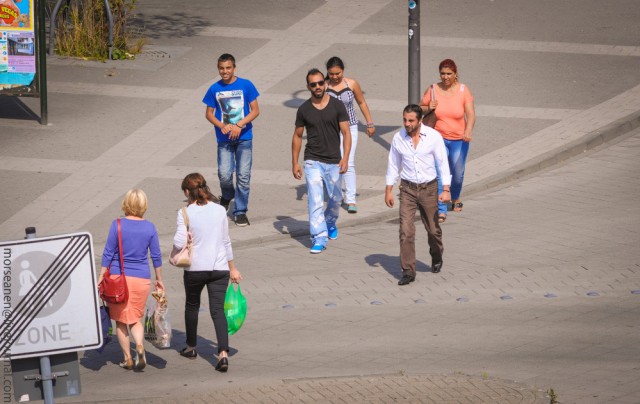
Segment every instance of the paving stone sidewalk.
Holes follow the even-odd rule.
[[[503,380],[456,374],[457,375],[377,375],[335,378],[293,379],[251,388],[229,388],[213,391],[207,395],[181,397],[179,402],[188,403],[218,402],[241,403],[416,403],[435,404],[474,403],[545,404],[550,401],[544,392],[533,389],[528,386]],[[127,400],[128,403],[141,403],[168,404],[176,402],[176,398],[157,399],[153,398],[142,400]]]
[[[636,13],[631,0],[608,4],[572,0],[545,7],[524,0],[498,4],[464,0],[450,0],[446,8],[430,8],[423,36],[423,86],[435,77],[437,61],[452,56],[463,70],[464,81],[474,90],[479,118],[467,169],[463,213],[451,213],[445,225],[445,266],[441,274],[431,274],[426,250],[419,250],[418,279],[407,288],[399,288],[396,211],[383,206],[384,166],[390,139],[401,122],[399,112],[405,104],[406,60],[406,3],[390,0],[264,1],[227,2],[223,11],[217,2],[197,0],[176,14],[174,1],[140,2],[141,20],[154,41],[137,61],[98,63],[52,59],[49,68],[51,126],[39,127],[23,104],[34,106],[36,99],[18,103],[0,98],[0,180],[3,186],[0,235],[4,240],[22,238],[24,226],[36,225],[40,235],[90,230],[99,255],[109,222],[120,212],[120,199],[129,187],[142,187],[152,202],[147,216],[160,230],[163,250],[169,251],[177,207],[184,203],[178,184],[186,173],[200,170],[215,185],[215,141],[203,115],[201,96],[215,76],[215,56],[229,50],[238,58],[239,74],[255,81],[262,95],[252,182],[251,227],[231,229],[238,265],[247,278],[241,285],[249,301],[249,318],[241,331],[231,337],[231,370],[225,375],[214,372],[216,346],[206,304],[202,309],[198,360],[188,361],[178,355],[184,340],[182,271],[165,266],[175,338],[169,350],[148,349],[149,366],[142,373],[122,371],[117,343],[102,353],[81,353],[82,395],[58,402],[211,402],[223,398],[238,402],[342,402],[335,392],[344,392],[350,402],[540,402],[549,387],[557,392],[561,403],[640,403],[639,330],[640,307],[639,216],[633,202],[639,200],[640,100]],[[344,57],[350,74],[362,83],[379,131],[373,140],[362,138],[358,144],[359,214],[341,216],[340,236],[323,255],[309,256],[307,230],[304,184],[291,179],[289,145],[296,105],[306,96],[302,81],[307,68],[320,65],[335,53]],[[452,17],[468,21],[453,37],[445,37]],[[170,53],[170,60],[154,58],[153,53]],[[514,24],[491,24],[488,20],[503,19]],[[419,231],[417,242],[426,245],[425,233]],[[611,66],[616,66],[617,80],[611,80]]]
[[[635,184],[640,171],[637,155],[640,145],[640,131],[629,138],[509,187],[466,200],[465,209],[445,222],[445,266],[441,274],[431,274],[426,249],[418,250],[418,278],[408,287],[398,287],[397,224],[392,221],[348,228],[319,256],[310,256],[306,239],[292,239],[235,249],[237,264],[247,278],[241,285],[250,305],[247,321],[238,334],[231,336],[230,373],[222,375],[214,371],[216,346],[207,307],[202,307],[197,360],[191,362],[177,355],[184,339],[181,311],[184,300],[179,271],[166,268],[174,332],[172,348],[166,350],[148,349],[149,365],[143,374],[122,371],[114,364],[121,358],[114,343],[101,355],[89,351],[82,359],[83,396],[67,401],[206,402],[223,398],[238,402],[543,402],[546,390],[553,388],[562,403],[634,403],[640,401],[640,370],[635,359],[640,356],[637,339],[640,310],[640,265],[636,246],[640,244],[640,219],[632,205],[618,205],[615,216],[606,214],[606,207],[619,201],[639,199],[640,191]],[[418,244],[427,245],[423,230],[418,232]],[[343,391],[348,400],[334,396]]]

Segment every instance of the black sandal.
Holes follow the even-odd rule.
[[[452,210],[456,212],[461,212],[463,207],[463,203],[461,201],[457,201],[459,202],[452,203]]]
[[[446,221],[447,217],[447,215],[443,213],[441,214],[439,214],[438,218],[438,222],[440,223],[444,223]]]

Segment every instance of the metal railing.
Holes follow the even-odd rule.
[[[66,1],[68,6],[71,0],[57,0],[56,5],[55,5],[50,18],[50,33],[48,53],[51,56],[55,55],[55,34],[57,25],[56,24],[57,16],[59,12],[63,2]],[[109,22],[109,32],[108,53],[108,57],[110,61],[112,59],[113,45],[113,25],[114,27],[113,17],[109,3],[109,0],[104,0],[105,7],[107,15]]]

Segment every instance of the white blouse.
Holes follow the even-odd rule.
[[[192,203],[186,208],[193,240],[192,265],[183,269],[190,271],[211,271],[216,270],[229,271],[228,261],[233,260],[233,255],[228,226],[228,221],[226,211],[223,207],[210,201],[208,204],[203,206]],[[185,246],[187,241],[187,231],[181,208],[177,216],[177,228],[173,243],[178,248]]]

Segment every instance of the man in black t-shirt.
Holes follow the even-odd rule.
[[[342,200],[341,175],[346,172],[351,144],[349,125],[349,116],[343,103],[326,94],[325,76],[315,67],[306,74],[307,87],[311,93],[311,98],[298,107],[292,143],[292,171],[294,178],[300,180],[302,176],[302,168],[298,162],[303,133],[307,131],[307,141],[304,152],[304,170],[307,186],[310,232],[312,240],[311,254],[319,254],[326,248],[328,239],[335,240],[338,236],[337,221]],[[340,131],[343,135],[343,157],[340,151]],[[324,209],[324,188],[326,188],[328,199],[326,209]]]

